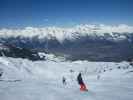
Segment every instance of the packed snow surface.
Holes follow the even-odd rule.
[[[133,96],[133,67],[127,62],[122,62],[118,63],[112,62],[96,62],[80,61],[76,61],[72,62],[68,61],[52,60],[48,59],[45,61],[38,61],[34,62],[24,59],[18,59],[2,57],[0,59],[0,69],[3,73],[2,77],[0,79],[0,100],[132,100]],[[81,72],[83,77],[83,79],[88,89],[88,92],[83,92],[79,90],[79,86],[77,82],[76,78],[79,72]],[[66,77],[66,85],[62,85],[62,77]]]

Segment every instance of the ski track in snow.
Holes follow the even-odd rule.
[[[111,62],[89,62],[85,61],[67,62],[63,62],[45,61],[41,61],[33,62],[28,60],[22,59],[4,58],[0,58],[0,68],[3,69],[4,73],[0,80],[0,100],[132,100],[133,96],[133,74],[132,72],[133,68],[126,62],[115,63]],[[81,70],[83,73],[83,78],[87,86],[89,91],[87,92],[81,92],[77,83],[76,80],[77,75]],[[62,76],[65,76],[67,80],[67,84],[65,87],[62,83]],[[98,80],[96,75],[100,75],[100,79]],[[116,67],[121,66],[120,70]],[[70,72],[70,70],[72,70],[75,72]],[[103,70],[107,70],[104,73]],[[129,67],[126,69],[127,65]],[[21,80],[19,81],[14,81],[16,80]]]

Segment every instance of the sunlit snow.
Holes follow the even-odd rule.
[[[39,61],[33,62],[26,59],[18,59],[3,57],[0,58],[0,70],[4,72],[1,78],[0,79],[0,100],[132,100],[133,96],[133,67],[127,62],[122,62],[118,63],[112,62],[99,62],[77,61],[71,62],[69,61],[61,60],[52,55],[46,55],[48,60],[44,61]],[[79,90],[79,86],[76,79],[79,72],[83,72],[83,79],[88,89],[88,92],[83,92]],[[62,85],[62,77],[66,77],[66,85]],[[99,80],[98,78],[99,75]]]

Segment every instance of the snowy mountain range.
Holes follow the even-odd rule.
[[[71,28],[51,27],[38,28],[32,27],[27,27],[23,29],[0,29],[0,43],[3,44],[11,44],[17,46],[15,47],[26,48],[31,50],[35,50],[38,52],[42,51],[45,52],[49,53],[53,53],[57,55],[64,56],[68,59],[71,60],[82,60],[103,61],[119,61],[126,60],[130,58],[133,58],[133,26],[124,25],[113,26],[105,25],[99,24],[101,25],[79,25]]]

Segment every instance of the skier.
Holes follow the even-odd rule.
[[[2,77],[3,73],[4,72],[0,72],[0,79]]]
[[[97,75],[97,80],[101,79],[100,78],[100,75]]]
[[[64,76],[62,79],[63,84],[66,85],[66,78]]]
[[[83,81],[82,77],[81,72],[80,72],[77,77],[78,84],[80,85],[80,91],[88,91],[88,88],[87,90],[86,86]]]

